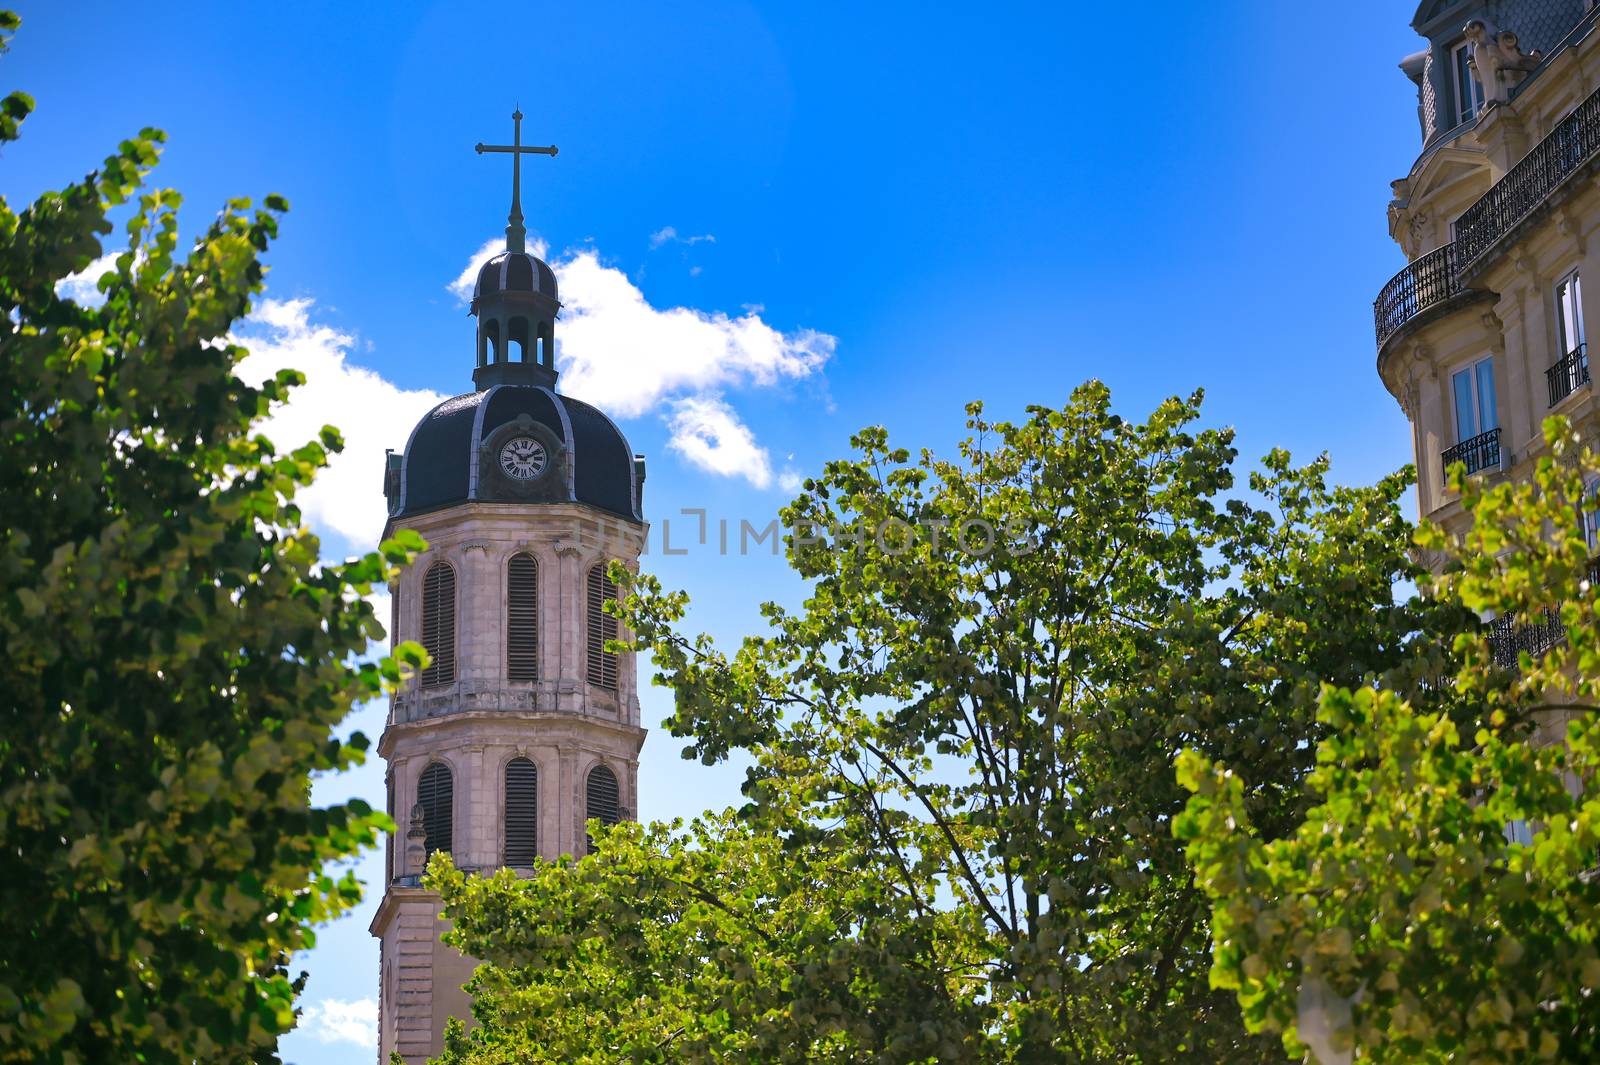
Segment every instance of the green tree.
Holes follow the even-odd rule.
[[[333,733],[355,700],[372,697],[400,675],[397,662],[353,664],[383,632],[363,597],[410,557],[414,541],[345,564],[323,564],[292,500],[341,442],[335,430],[287,454],[250,430],[301,378],[291,371],[253,388],[232,372],[245,352],[227,338],[262,283],[261,259],[286,202],[233,200],[179,259],[176,191],[145,187],[163,135],[145,129],[82,181],[43,195],[19,214],[0,200],[0,596],[0,647],[5,673],[0,729],[0,1062],[46,1063],[275,1061],[276,1038],[292,1026],[297,983],[285,969],[291,953],[312,945],[311,925],[345,911],[360,895],[354,877],[324,871],[328,863],[370,845],[388,820],[359,802],[313,809],[310,776],[359,762],[367,740]],[[104,302],[92,307],[57,296],[59,282],[96,259],[115,208],[127,213],[128,247],[98,286]],[[17,92],[0,102],[0,141],[14,141],[33,101]],[[19,20],[1,14],[0,31],[8,38]]]
[[[1325,732],[1309,784],[1317,802],[1289,834],[1261,831],[1245,800],[1258,773],[1248,763],[1187,751],[1178,762],[1179,777],[1194,794],[1176,828],[1213,909],[1213,985],[1236,993],[1251,1031],[1278,1032],[1292,1054],[1310,1048],[1324,1065],[1360,1059],[1379,1063],[1600,1061],[1600,880],[1595,873],[1600,832],[1600,738],[1593,715],[1600,698],[1600,628],[1580,510],[1595,506],[1583,489],[1600,467],[1562,420],[1553,418],[1544,428],[1551,450],[1526,482],[1489,485],[1456,467],[1451,480],[1473,524],[1460,544],[1430,526],[1418,532],[1419,545],[1444,557],[1443,576],[1423,582],[1438,600],[1540,626],[1555,618],[1566,638],[1534,658],[1525,649],[1511,674],[1497,666],[1484,630],[1456,636],[1461,664],[1437,683],[1461,697],[1451,714],[1401,689],[1328,685],[1318,712]]]
[[[1062,409],[1032,408],[1022,423],[989,423],[975,404],[957,461],[893,447],[881,428],[856,436],[857,457],[831,463],[785,512],[791,565],[810,585],[803,608],[763,607],[771,629],[728,654],[677,631],[687,600],[641,578],[619,609],[677,698],[668,729],[689,742],[684,755],[711,763],[738,754],[750,760],[742,809],[688,830],[623,828],[603,836],[599,856],[540,869],[531,880],[465,878],[435,867],[460,947],[490,963],[474,980],[479,1028],[453,1040],[445,1062],[482,1064],[540,1052],[549,1060],[1246,1062],[1284,1060],[1280,1046],[1245,1032],[1236,1005],[1205,982],[1210,949],[1203,904],[1169,826],[1187,797],[1170,772],[1174,756],[1188,746],[1255,768],[1258,782],[1244,800],[1259,822],[1288,827],[1302,816],[1319,680],[1377,677],[1406,691],[1447,667],[1423,633],[1462,625],[1461,611],[1394,597],[1396,581],[1417,575],[1399,506],[1405,475],[1362,490],[1330,487],[1325,459],[1300,468],[1276,451],[1250,480],[1252,502],[1233,497],[1231,432],[1193,428],[1201,397],[1165,401],[1141,424],[1114,415],[1106,387],[1089,382]],[[567,1021],[554,1004],[592,1011]]]

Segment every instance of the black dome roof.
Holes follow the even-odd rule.
[[[537,292],[559,301],[556,278],[550,267],[540,259],[528,253],[507,251],[494,256],[480,269],[474,292],[474,299],[498,292]]]
[[[499,428],[526,415],[562,441],[567,455],[564,490],[557,484],[554,499],[588,504],[632,521],[643,521],[640,503],[640,473],[626,439],[610,419],[594,407],[541,386],[504,384],[445,400],[418,422],[399,460],[389,499],[391,520],[479,499],[478,453],[482,442]]]

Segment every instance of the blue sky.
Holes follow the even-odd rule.
[[[260,371],[287,361],[313,374],[306,396],[274,426],[279,443],[296,443],[326,420],[346,428],[352,447],[309,510],[333,555],[371,547],[382,525],[379,461],[433,399],[469,388],[473,329],[452,283],[505,224],[508,162],[472,153],[475,141],[508,141],[512,106],[521,103],[527,143],[558,143],[561,156],[527,162],[523,199],[529,227],[561,271],[568,316],[559,332],[573,393],[609,407],[650,464],[645,509],[658,526],[686,506],[763,525],[785,499],[784,485],[843,452],[854,429],[884,423],[899,443],[951,451],[971,398],[1006,416],[1031,403],[1059,404],[1082,379],[1104,378],[1125,415],[1140,416],[1163,397],[1205,386],[1208,423],[1235,425],[1245,459],[1280,445],[1307,459],[1326,449],[1341,480],[1366,483],[1410,460],[1409,429],[1375,374],[1371,299],[1403,260],[1385,231],[1389,181],[1405,174],[1419,146],[1414,91],[1395,63],[1420,45],[1405,23],[1410,7],[1354,0],[1330,30],[1327,9],[1282,3],[1094,5],[636,3],[140,4],[17,0],[25,24],[3,66],[4,84],[32,91],[40,107],[0,163],[0,191],[15,205],[93,168],[121,136],[154,124],[171,136],[157,182],[183,190],[191,232],[229,196],[283,192],[294,205],[270,257],[269,304],[251,327]],[[358,1060],[377,983],[377,949],[365,932],[375,892],[359,914],[328,929],[311,955],[306,1028],[284,1042],[286,1059],[310,1065]],[[692,592],[695,623],[728,640],[755,625],[759,600],[800,595],[780,561],[762,553],[726,556],[695,544],[686,555],[645,560],[669,584]],[[641,815],[668,818],[736,800],[735,775],[685,762],[658,728],[641,756]],[[380,767],[320,783],[322,797],[382,799]],[[646,724],[666,716],[666,694],[646,692]],[[371,706],[354,723],[376,737],[384,710]]]

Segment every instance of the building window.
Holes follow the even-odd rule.
[[[586,625],[587,677],[590,684],[613,690],[617,688],[617,655],[604,649],[606,642],[617,638],[618,632],[617,619],[604,611],[603,606],[607,599],[617,599],[617,588],[606,572],[606,563],[598,563],[589,570],[587,588],[587,621]]]
[[[1566,355],[1575,352],[1585,344],[1579,275],[1575,270],[1556,284],[1556,296],[1559,355]]]
[[[537,769],[533,762],[526,758],[518,757],[507,763],[505,770],[504,829],[504,865],[525,869],[534,865],[537,853]]]
[[[453,785],[450,770],[443,763],[433,762],[425,768],[418,783],[417,802],[422,808],[425,833],[425,860],[437,851],[451,852],[453,848]]]
[[[1461,443],[1498,428],[1492,358],[1485,358],[1452,375],[1452,391],[1455,413],[1457,442]]]
[[[534,681],[538,679],[538,653],[537,564],[533,557],[525,553],[515,555],[507,566],[507,678],[512,681]]]
[[[1589,554],[1592,559],[1600,554],[1600,478],[1591,478],[1585,481],[1583,502],[1580,506],[1580,520]],[[1591,574],[1596,568],[1591,563]]]
[[[589,772],[586,790],[586,818],[597,820],[603,825],[616,825],[619,820],[619,792],[617,779],[612,771],[604,765],[597,765]],[[588,853],[595,852],[594,839],[588,838]]]
[[[1455,123],[1460,124],[1472,121],[1483,108],[1482,88],[1472,72],[1470,64],[1470,43],[1463,42],[1452,49],[1452,69],[1454,76],[1454,97],[1456,106]]]
[[[453,567],[441,562],[433,565],[427,570],[423,581],[421,641],[431,657],[430,665],[421,673],[421,684],[427,686],[453,683],[455,679],[455,581]]]

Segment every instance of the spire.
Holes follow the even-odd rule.
[[[522,117],[519,104],[513,112],[514,127],[513,176],[512,200],[506,232],[508,251],[521,252],[525,250],[525,235],[524,220],[520,203],[520,164],[521,152],[515,150],[521,148],[520,135],[520,126]]]
[[[526,232],[520,202],[520,158],[526,154],[540,154],[555,157],[559,150],[554,144],[546,147],[522,146],[520,136],[520,127],[523,116],[519,108],[513,111],[514,136],[513,145],[486,145],[480,142],[475,146],[476,153],[507,153],[513,155],[513,185],[511,207],[506,228],[507,252],[524,253]]]
[[[560,305],[556,278],[550,266],[526,251],[526,233],[520,199],[520,162],[522,155],[557,155],[557,146],[523,146],[521,139],[522,114],[519,108],[513,112],[514,134],[512,145],[476,145],[476,152],[512,154],[513,160],[512,200],[506,230],[506,251],[489,259],[480,269],[469,313],[477,318],[475,385],[481,389],[497,384],[532,384],[553,386],[557,376],[554,366],[554,328]]]

